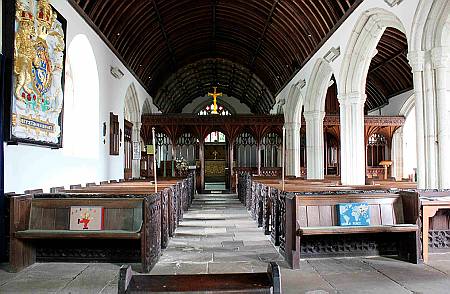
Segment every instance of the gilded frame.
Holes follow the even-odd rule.
[[[63,140],[63,121],[64,99],[66,40],[67,20],[46,0],[3,0],[5,14],[3,22],[4,27],[3,44],[6,58],[5,109],[5,118],[9,121],[5,122],[5,138],[9,144],[29,144],[61,149]]]

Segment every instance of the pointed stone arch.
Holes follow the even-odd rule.
[[[364,12],[357,22],[349,40],[341,67],[338,83],[338,88],[340,92],[338,96],[340,107],[341,143],[341,180],[343,185],[365,185],[365,153],[364,130],[364,106],[366,98],[365,90],[367,77],[370,64],[373,57],[376,52],[377,45],[387,27],[392,27],[406,34],[404,26],[398,17],[391,12],[380,8],[375,8]]]
[[[153,112],[150,100],[150,98],[146,98],[143,104],[142,110],[142,114],[152,114]]]
[[[306,124],[307,176],[308,179],[324,179],[324,147],[323,126],[323,122],[325,115],[325,102],[330,80],[333,74],[333,70],[327,61],[321,58],[316,61],[309,81],[305,99],[304,115]]]
[[[292,85],[287,95],[287,101],[285,104],[284,111],[286,135],[286,175],[300,177],[301,173],[300,160],[300,140],[301,118],[302,109],[304,100],[299,83],[297,83]]]
[[[362,14],[355,27],[349,40],[350,40],[346,50],[340,72],[339,88],[344,97],[351,93],[365,93],[366,80],[370,64],[377,46],[386,28],[391,27],[396,29],[406,34],[406,31],[400,19],[392,13],[384,9],[378,8],[374,8]],[[365,94],[360,98],[365,98]],[[346,100],[346,97],[341,98]]]
[[[413,70],[417,133],[417,175],[419,188],[450,188],[450,179],[448,175],[450,171],[448,150],[450,146],[450,77],[450,2],[446,0],[438,0],[432,1],[422,0],[419,4],[415,16],[411,36],[412,40],[412,47],[407,56]]]
[[[134,83],[131,83],[127,90],[125,97],[124,106],[124,119],[132,123],[133,124],[132,131],[132,135],[131,142],[140,142],[141,140],[140,134],[141,122],[141,110],[140,106],[139,99]],[[140,177],[140,160],[132,160],[132,177],[135,178]],[[124,144],[124,149],[126,144]]]
[[[309,81],[305,98],[305,112],[316,111],[325,111],[325,100],[330,80],[333,74],[332,68],[328,62],[324,58],[319,58],[316,62],[311,75]]]
[[[131,83],[127,90],[125,97],[124,110],[124,115],[125,119],[133,123],[133,124],[142,122],[141,121],[141,112],[140,105],[137,92],[134,83]]]

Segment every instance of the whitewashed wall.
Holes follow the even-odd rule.
[[[414,90],[411,90],[393,97],[390,99],[388,104],[379,109],[369,112],[368,115],[373,115],[378,116],[376,115],[389,116],[394,116],[399,115],[401,109],[404,105],[407,100],[414,94]]]
[[[112,112],[119,115],[120,126],[123,134],[124,99],[129,86],[134,83],[141,107],[146,99],[152,100],[149,95],[94,31],[90,28],[76,11],[69,5],[67,1],[53,0],[52,5],[67,19],[67,50],[73,38],[80,34],[85,34],[91,45],[96,59],[99,79],[99,102],[98,125],[84,126],[85,117],[78,117],[78,121],[64,122],[68,124],[73,123],[72,128],[68,125],[68,130],[75,128],[96,128],[101,135],[103,122],[107,123],[106,145],[102,143],[103,139],[99,138],[94,142],[87,142],[83,136],[78,137],[76,145],[93,144],[92,149],[99,151],[92,156],[75,156],[65,150],[66,146],[58,150],[39,147],[22,145],[14,146],[5,146],[5,191],[21,192],[26,189],[42,188],[46,190],[53,186],[76,184],[90,182],[97,182],[104,180],[123,178],[124,155],[123,150],[123,137],[119,156],[109,156],[109,113]],[[110,65],[119,67],[124,73],[124,77],[119,80],[114,78],[110,73]],[[71,136],[65,132],[64,136]],[[66,112],[71,110],[66,107]],[[151,108],[156,109],[153,104]]]

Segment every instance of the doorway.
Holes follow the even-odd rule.
[[[226,136],[222,133],[218,131],[214,131],[208,135],[205,140],[205,151],[204,155],[205,165],[205,184],[204,191],[215,191],[219,192],[229,190],[228,169],[228,152]]]
[[[124,120],[124,179],[129,180],[127,179],[132,179],[132,131],[133,125],[130,121]]]

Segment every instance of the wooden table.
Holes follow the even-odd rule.
[[[445,197],[449,200],[443,201],[445,200],[437,200],[421,199],[422,210],[423,216],[422,235],[423,241],[423,255],[424,263],[428,262],[429,238],[428,239],[429,229],[429,219],[436,214],[438,210],[443,209],[450,209],[450,198]]]

